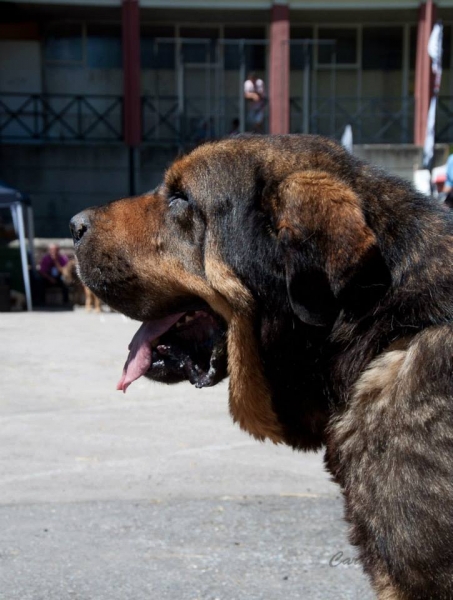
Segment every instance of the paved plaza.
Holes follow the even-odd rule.
[[[354,563],[354,551],[348,544],[340,494],[323,469],[322,455],[294,453],[289,448],[257,443],[233,424],[228,414],[226,383],[199,391],[187,384],[169,387],[142,380],[133,383],[126,395],[115,391],[129,343],[139,324],[114,313],[88,314],[81,310],[68,312],[0,313],[0,432],[0,600],[370,600],[373,596],[359,566]]]

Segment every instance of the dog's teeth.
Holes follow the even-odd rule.
[[[186,324],[187,323],[191,321],[194,320],[194,316],[186,315],[185,320]]]

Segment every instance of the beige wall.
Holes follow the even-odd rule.
[[[57,66],[55,65],[46,65],[44,73],[43,91],[52,94],[79,94],[83,93],[96,94],[108,94],[121,95],[123,92],[123,74],[122,69],[98,69],[82,67],[73,67],[66,65]]]

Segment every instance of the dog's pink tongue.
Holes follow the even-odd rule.
[[[117,390],[121,390],[125,393],[131,383],[146,373],[151,366],[152,358],[151,342],[167,331],[184,313],[180,313],[155,321],[151,321],[143,323],[134,336],[129,346],[129,354],[125,364],[121,378],[117,385]]]

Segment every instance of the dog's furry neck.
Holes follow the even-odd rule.
[[[442,206],[414,192],[411,185],[366,166],[361,174],[353,178],[351,184],[364,200],[363,209],[368,223],[376,235],[383,260],[390,275],[389,288],[367,314],[355,318],[353,314],[342,311],[331,329],[305,326],[295,319],[287,305],[279,307],[277,299],[282,299],[283,278],[276,278],[266,289],[273,288],[275,301],[268,295],[257,326],[260,330],[265,370],[273,389],[273,406],[285,429],[285,442],[298,449],[316,449],[326,443],[326,428],[331,418],[338,415],[344,408],[359,376],[375,358],[403,339],[409,339],[425,328],[453,321],[453,267],[453,219]],[[385,191],[389,180],[396,191],[390,198]]]

